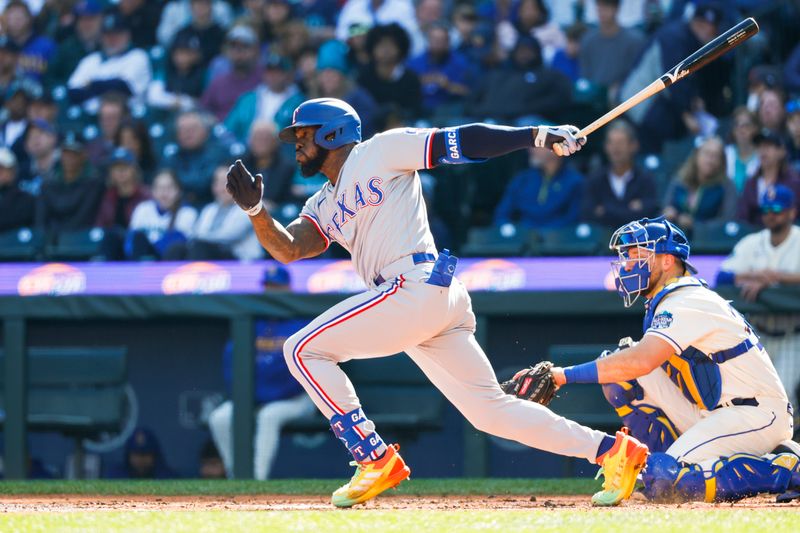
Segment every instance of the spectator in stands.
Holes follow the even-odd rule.
[[[214,169],[228,158],[228,154],[210,134],[212,120],[208,115],[195,111],[189,111],[179,115],[176,120],[177,151],[164,159],[162,165],[166,168],[172,169],[178,177],[185,195],[184,200],[193,205],[202,205],[211,200],[210,187]]]
[[[790,165],[794,171],[800,173],[800,99],[796,99],[787,103],[786,107],[787,117],[786,121],[788,137],[788,160]]]
[[[302,55],[306,50],[316,47],[318,43],[312,43],[309,29],[305,25],[303,21],[294,19],[286,23],[281,32],[278,40],[271,45],[270,50],[272,53],[286,57],[294,64],[296,65]]]
[[[228,32],[224,49],[226,58],[230,61],[230,71],[219,74],[211,79],[201,98],[201,106],[215,115],[218,120],[224,120],[240,96],[245,93],[254,89],[261,80],[261,74],[258,64],[259,45],[257,36],[250,27],[240,25],[233,28]]]
[[[151,183],[153,175],[156,169],[156,159],[151,140],[146,123],[141,121],[127,120],[123,122],[118,130],[115,140],[115,146],[123,148],[127,150],[133,155],[138,167],[141,172],[141,180],[145,183]]]
[[[379,26],[398,25],[403,29],[408,39],[405,56],[410,50],[414,56],[424,51],[424,40],[418,25],[413,4],[410,0],[347,0],[340,13],[336,28],[336,38],[342,41],[347,41],[353,26],[365,27],[369,29]]]
[[[348,75],[349,70],[347,62],[347,46],[340,42],[334,40],[326,42],[320,46],[317,57],[316,69],[312,92],[306,95],[310,98],[329,97],[343,100],[352,106],[361,118],[362,138],[370,138],[377,131],[378,108],[377,104],[370,94],[366,90],[355,83]]]
[[[59,109],[57,104],[54,100],[49,92],[44,91],[35,96],[30,102],[27,112],[29,121],[39,120],[43,120],[47,122],[55,124],[58,119]]]
[[[0,147],[0,232],[18,229],[24,227],[30,227],[34,224],[35,206],[35,198],[30,194],[20,189],[17,183],[17,160],[13,152],[8,147]]]
[[[99,50],[101,45],[102,7],[99,0],[79,0],[72,9],[76,20],[73,34],[58,44],[53,60],[49,66],[46,78],[50,86],[65,85],[83,57],[87,56]]]
[[[293,5],[287,0],[263,0],[261,3],[260,15],[254,18],[259,24],[258,28],[262,41],[271,47],[276,44],[284,33],[286,28],[294,20]]]
[[[354,24],[350,29],[345,43],[348,49],[348,63],[356,74],[356,78],[360,77],[362,71],[368,70],[371,60],[371,52],[367,48],[367,37],[369,30],[369,26],[362,24]]]
[[[248,138],[250,127],[254,120],[262,120],[274,122],[279,130],[291,123],[293,110],[306,99],[294,82],[294,73],[290,59],[277,55],[270,55],[266,60],[264,65],[263,80],[254,90],[246,93],[241,96],[225,120],[225,125],[241,143]]]
[[[110,469],[107,477],[114,478],[143,479],[169,479],[177,476],[166,463],[159,443],[154,433],[146,428],[138,427],[125,443],[123,463]]]
[[[800,285],[800,229],[792,223],[797,217],[797,196],[793,190],[780,184],[768,186],[760,199],[761,218],[765,227],[762,231],[745,236],[735,247],[731,255],[722,263],[717,279],[717,285],[734,284],[741,289],[742,297],[750,301],[756,300],[763,289],[777,285]],[[798,385],[800,381],[800,313],[784,313],[749,313],[748,318],[756,328],[760,338],[771,357],[793,405],[797,405]]]
[[[191,20],[177,32],[171,42],[173,47],[176,40],[191,37],[197,37],[200,43],[202,68],[205,69],[216,55],[220,53],[225,37],[225,31],[214,19],[212,15],[212,0],[190,0]]]
[[[18,78],[18,71],[17,67],[20,50],[18,46],[10,39],[6,36],[0,36],[0,105],[4,104],[7,97],[7,92]]]
[[[102,199],[94,226],[109,229],[115,228],[128,229],[133,211],[142,202],[150,198],[150,194],[147,188],[142,182],[140,169],[136,161],[134,154],[125,148],[120,147],[113,152],[109,163],[107,181],[107,188]]]
[[[505,67],[486,73],[467,105],[467,113],[481,120],[489,118],[505,122],[518,122],[529,124],[531,120],[556,120],[570,104],[571,100],[572,85],[566,76],[543,65],[540,45],[534,37],[521,36],[511,55],[509,64]]]
[[[191,232],[197,217],[197,211],[192,207],[183,203],[181,183],[173,171],[166,169],[156,173],[152,188],[152,199],[143,201],[137,205],[132,214],[124,249],[127,259],[139,260],[147,258],[160,260],[167,252],[169,247],[184,243]]]
[[[784,64],[784,81],[786,89],[791,93],[800,93],[800,42],[798,42],[791,54]]]
[[[470,4],[460,4],[453,10],[451,40],[453,49],[463,55],[473,67],[485,67],[494,66],[496,57],[493,26],[489,23],[480,20],[474,7]]]
[[[168,58],[165,71],[156,75],[148,87],[147,101],[150,106],[170,111],[187,111],[197,107],[197,101],[202,94],[205,86],[205,70],[202,64],[201,42],[197,35],[179,32],[172,44],[168,53]]]
[[[87,160],[83,143],[79,136],[73,132],[68,132],[61,145],[61,156],[52,173],[52,177],[44,180],[37,208],[37,225],[49,233],[57,234],[57,232],[87,229],[93,227],[105,189],[104,180],[96,175],[95,170]],[[35,126],[31,133],[39,133],[39,126]]]
[[[100,167],[106,164],[108,158],[116,146],[119,130],[123,122],[128,119],[129,115],[126,95],[112,92],[101,96],[97,119],[99,135],[87,144],[87,153],[90,161],[95,166]]]
[[[759,169],[754,176],[748,179],[745,183],[744,189],[739,199],[737,211],[737,218],[754,225],[760,225],[762,221],[761,217],[760,200],[767,188],[779,184],[783,185],[794,191],[796,197],[800,196],[800,177],[789,167],[787,159],[787,142],[784,136],[763,128],[755,137],[760,163]]]
[[[581,47],[581,41],[586,31],[586,27],[581,23],[576,23],[566,29],[565,33],[567,42],[564,48],[557,49],[554,55],[550,66],[555,70],[560,72],[569,78],[571,82],[575,82],[581,77],[579,59]]]
[[[607,164],[588,178],[583,194],[582,219],[613,229],[621,226],[630,221],[648,216],[653,217],[660,208],[655,179],[634,161],[639,147],[635,130],[627,121],[619,120],[607,127],[604,148]]]
[[[732,115],[731,138],[733,142],[725,146],[726,166],[727,177],[732,180],[738,193],[742,192],[746,180],[754,175],[759,165],[758,155],[754,141],[755,136],[759,129],[756,116],[743,105],[735,109]]]
[[[444,0],[417,0],[415,3],[415,18],[422,35],[427,36],[428,31],[434,24],[442,24],[446,19]],[[420,54],[414,54],[415,56]]]
[[[119,12],[112,11],[103,17],[102,28],[102,49],[87,56],[82,59],[68,80],[69,96],[73,102],[82,102],[102,95],[108,92],[119,92],[139,98],[143,96],[152,77],[149,56],[143,49],[131,47],[131,30],[127,22]]]
[[[680,169],[676,178],[672,180],[667,189],[665,203],[664,214],[668,220],[675,223],[689,233],[696,223],[715,220],[730,220],[735,216],[737,199],[734,184],[727,178],[723,141],[717,137],[712,137],[703,141],[701,145],[693,151]]]
[[[249,218],[234,202],[226,188],[228,165],[216,167],[211,187],[214,200],[203,207],[187,242],[183,245],[173,245],[166,253],[165,259],[174,260],[229,260],[233,259],[244,260],[253,260],[263,257],[261,245],[251,227]]]
[[[644,36],[637,30],[620,26],[618,19],[620,0],[597,0],[598,26],[588,31],[581,41],[579,58],[580,66],[580,76],[593,83],[608,88],[610,100],[615,100],[621,82],[631,70],[645,43]]]
[[[48,66],[56,50],[56,45],[48,36],[36,35],[31,10],[25,2],[18,0],[12,0],[7,3],[3,14],[4,32],[20,49],[20,55],[18,61],[18,68],[21,75],[28,76],[40,81],[47,70]]]
[[[258,480],[268,479],[278,448],[281,428],[292,420],[311,415],[314,411],[313,403],[294,378],[290,374],[283,355],[283,345],[287,338],[307,324],[307,319],[258,319],[255,324],[256,348],[255,375],[256,416],[254,438],[254,477]],[[208,422],[211,434],[223,460],[229,478],[232,474],[232,458],[233,444],[232,439],[233,403],[229,400],[223,403],[210,414]],[[290,292],[290,280],[288,271],[283,266],[272,266],[267,268],[262,279],[262,286],[265,292]],[[230,340],[225,347],[223,355],[223,374],[229,393],[231,388],[233,373],[233,345]]]
[[[132,34],[132,43],[134,47],[148,49],[156,44],[156,30],[160,20],[161,12],[164,5],[160,2],[156,2],[145,0],[119,0],[118,5],[119,12],[123,17]]]
[[[785,122],[786,118],[785,101],[785,95],[782,90],[774,89],[764,89],[760,95],[758,109],[758,118],[761,127],[782,135],[785,133]]]
[[[530,167],[514,176],[508,186],[502,199],[495,212],[495,225],[499,226],[515,222],[525,227],[539,229],[561,228],[577,222],[580,214],[583,177],[562,159],[549,150],[541,148],[529,148]]]
[[[164,47],[168,47],[177,32],[191,22],[193,14],[191,0],[171,0],[165,6],[161,16],[157,31],[157,38],[159,43]],[[233,12],[229,2],[222,0],[212,0],[211,13],[213,22],[224,29],[229,27],[233,20]]]
[[[541,44],[543,62],[549,65],[557,49],[565,47],[567,43],[565,34],[555,22],[551,21],[549,11],[543,0],[522,0],[513,4],[510,20],[500,22],[497,27],[499,44],[506,50],[512,50],[521,37],[533,37]]]
[[[375,26],[367,34],[366,47],[370,55],[370,64],[358,74],[358,84],[366,89],[381,108],[381,115],[396,115],[406,119],[413,119],[420,116],[422,97],[420,80],[413,71],[405,67],[411,44],[408,34],[399,24],[394,23],[384,26]]]
[[[0,143],[12,150],[17,158],[19,169],[26,170],[29,164],[29,157],[25,149],[25,141],[29,127],[27,112],[30,102],[41,93],[41,87],[31,80],[23,78],[13,81],[7,90],[2,112],[3,119],[0,125]]]
[[[40,120],[31,122],[27,130],[24,145],[28,163],[25,167],[20,166],[19,177],[19,183],[21,188],[33,194],[38,196],[43,182],[52,176],[58,159],[58,135],[53,124]]]
[[[689,76],[685,77],[665,91],[643,102],[627,113],[639,129],[643,153],[659,153],[665,141],[680,138],[690,132],[696,134],[700,132],[701,125],[694,115],[700,112],[719,113],[726,103],[721,96],[725,85],[729,83],[729,58],[722,57]],[[704,3],[697,6],[691,19],[687,22],[680,20],[667,23],[658,29],[621,86],[619,100],[627,99],[653,80],[653,72],[665,72],[718,35],[723,14],[721,8],[714,2]]]
[[[458,52],[451,50],[449,33],[449,29],[444,23],[433,23],[426,29],[427,49],[424,53],[409,60],[408,67],[418,75],[422,90],[422,108],[427,116],[441,119],[454,118],[463,115],[463,102],[475,80],[476,73],[466,58]]]
[[[277,135],[277,129],[273,121],[255,121],[252,126],[248,141],[248,150],[241,159],[254,174],[261,174],[263,178],[265,204],[271,213],[279,204],[302,199],[294,197],[291,189],[292,181],[295,170],[294,161],[287,158],[285,152],[281,150]]]

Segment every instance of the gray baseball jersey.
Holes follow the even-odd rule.
[[[328,183],[308,199],[300,215],[314,223],[328,244],[334,240],[350,252],[355,269],[368,287],[375,287],[374,280],[383,268],[402,257],[415,253],[437,253],[430,230],[420,182],[416,169],[431,168],[430,150],[434,129],[391,129],[355,146],[344,163],[335,186]]]

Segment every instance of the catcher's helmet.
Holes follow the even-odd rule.
[[[299,127],[320,126],[315,135],[315,143],[322,147],[333,150],[346,144],[361,141],[361,121],[356,111],[348,104],[342,100],[331,98],[319,98],[306,101],[297,107],[293,114],[292,124],[281,130],[279,137],[282,142],[293,143],[297,141],[295,129]]]
[[[692,273],[698,272],[689,262],[690,247],[687,237],[681,229],[661,216],[653,219],[645,218],[625,224],[614,232],[609,245],[610,249],[618,253],[619,259],[613,263],[617,289],[625,302],[626,307],[632,305],[641,293],[648,289],[651,269],[651,257],[657,254],[669,254],[681,259],[686,268]],[[637,248],[640,252],[633,260],[628,254],[630,248]]]

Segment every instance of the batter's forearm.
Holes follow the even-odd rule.
[[[309,228],[301,222],[293,222],[288,229],[272,218],[266,210],[262,210],[257,215],[249,217],[258,239],[263,248],[276,260],[285,264],[301,259],[318,255],[326,249],[326,243],[319,235],[314,228]]]

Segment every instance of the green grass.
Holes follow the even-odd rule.
[[[688,533],[694,531],[736,533],[780,532],[796,530],[798,513],[791,510],[747,510],[739,513],[735,508],[692,510],[670,508],[643,510],[623,509],[594,511],[580,510],[482,511],[478,510],[397,512],[360,510],[332,512],[309,512],[161,511],[127,512],[59,513],[32,515],[0,515],[0,528],[3,532],[102,531],[147,531],[204,532],[208,531],[291,532],[335,533],[376,532],[384,533],[416,531],[453,533],[466,531],[561,532],[609,532],[647,531]]]
[[[338,479],[296,479],[263,481],[241,480],[102,480],[4,481],[0,482],[0,495],[92,494],[117,495],[222,495],[251,494],[293,494],[328,495],[346,480]],[[397,491],[391,491],[391,494],[404,495],[524,494],[581,495],[591,494],[600,488],[600,482],[588,478],[578,479],[413,479],[400,485]]]

